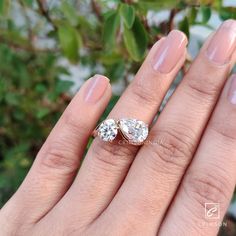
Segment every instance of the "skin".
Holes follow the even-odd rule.
[[[135,235],[182,235],[202,235],[215,236],[232,197],[236,181],[236,122],[236,105],[232,103],[232,96],[229,95],[236,83],[232,83],[234,77],[228,78],[236,57],[233,46],[229,48],[230,40],[226,50],[208,52],[214,45],[220,47],[224,42],[215,38],[221,39],[222,27],[206,41],[198,55],[150,131],[148,142],[139,147],[120,142],[121,138],[111,143],[104,142],[97,137],[93,142],[82,164],[81,160],[89,138],[111,97],[111,87],[108,79],[100,75],[87,81],[73,99],[52,131],[39,152],[31,169],[19,189],[0,211],[0,236],[17,235]],[[109,115],[109,119],[127,117],[136,118],[150,124],[154,118],[168,89],[185,60],[187,40],[183,33],[175,31],[172,35],[171,42],[178,36],[183,40],[184,47],[177,49],[178,61],[170,67],[171,59],[165,61],[165,66],[159,71],[159,64],[152,65],[160,56],[160,50],[165,47],[166,38],[159,40],[152,48],[137,74]],[[205,217],[205,203],[219,203],[220,217],[216,219]],[[232,26],[236,24],[233,20],[226,22]]]

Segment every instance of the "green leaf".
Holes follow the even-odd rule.
[[[111,11],[107,17],[105,19],[103,33],[103,40],[106,46],[106,47],[110,48],[114,46],[115,43],[116,33],[119,26],[120,20],[119,14],[115,11]]]
[[[79,51],[81,44],[81,38],[76,29],[72,27],[69,25],[61,25],[59,26],[58,27],[58,32],[59,40],[60,44],[65,56],[72,62],[77,62],[79,58]]]
[[[190,25],[194,24],[197,16],[197,9],[195,7],[191,7],[188,15],[189,23]]]
[[[128,29],[125,25],[124,29],[123,38],[124,36],[124,41],[126,48],[133,60],[137,61],[141,61],[143,58],[147,47],[148,41],[147,35],[144,27],[137,16],[136,15],[135,20],[133,26],[131,29]]]
[[[200,12],[201,10],[202,18],[202,23],[204,23],[204,24],[208,22],[211,16],[211,8],[208,6],[202,5],[200,9],[201,9]]]
[[[185,17],[179,24],[179,29],[185,33],[188,38],[189,38],[189,22],[187,17]]]
[[[47,90],[47,89],[46,85],[42,84],[44,83],[40,83],[35,86],[35,91],[42,94],[43,92],[44,94]]]
[[[120,10],[119,10],[121,17],[123,20],[125,24],[125,25],[128,29],[132,28],[135,18],[135,10],[133,6],[127,4],[123,4],[123,2],[120,7]]]
[[[56,86],[55,88],[55,92],[59,94],[66,92],[67,92],[74,83],[73,81],[63,80],[57,80]]]
[[[43,107],[39,109],[36,114],[36,118],[41,119],[43,118],[50,113],[50,110],[47,108]]]
[[[114,53],[109,53],[107,54],[101,53],[101,56],[99,57],[99,61],[107,66],[108,65],[112,65],[118,62],[122,59],[122,55],[118,54],[113,52]]]
[[[15,94],[10,92],[6,94],[5,99],[6,103],[10,105],[16,106],[19,105],[20,101],[20,98],[18,94]]]
[[[236,8],[234,7],[222,7],[219,12],[220,18],[223,20],[232,19],[236,19]]]
[[[167,9],[179,7],[177,6],[183,1],[179,0],[167,0],[163,1],[151,0],[141,0],[137,1],[137,7],[138,7],[140,11],[141,9],[143,13],[147,12],[149,10],[159,11],[163,9]]]
[[[75,8],[69,3],[65,1],[64,1],[61,6],[61,10],[66,18],[67,18],[71,25],[76,26],[78,23],[78,15]]]
[[[23,0],[24,3],[28,6],[32,7],[33,5],[34,0]]]
[[[7,15],[10,7],[11,1],[12,0],[0,0],[0,15]]]
[[[4,0],[0,0],[0,13],[1,15],[4,11],[4,3],[5,1]]]
[[[109,70],[108,68],[107,73],[112,82],[113,82],[123,77],[124,76],[125,68],[125,64],[123,60],[118,61],[120,62],[115,63],[111,66],[109,66]]]

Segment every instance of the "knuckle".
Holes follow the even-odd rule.
[[[160,165],[166,169],[164,170],[173,170],[173,169],[169,167],[173,166],[176,170],[176,168],[182,170],[186,165],[189,159],[191,158],[194,147],[190,137],[186,136],[185,134],[181,134],[176,132],[173,130],[171,132],[166,130],[159,131],[154,132],[158,134],[153,134],[156,140],[155,145],[152,145],[149,149],[151,153],[150,158],[153,163],[154,161],[154,165],[151,165],[155,168],[156,165]]]
[[[228,121],[226,126],[225,122],[221,122],[221,120],[217,121],[214,121],[209,123],[211,124],[208,125],[209,129],[213,132],[213,134],[217,136],[215,137],[220,137],[220,140],[224,139],[223,140],[226,142],[233,143],[233,145],[236,141],[236,129],[234,123],[232,126]]]
[[[89,124],[90,123],[86,121],[88,120],[78,120],[78,117],[76,113],[75,115],[73,111],[66,111],[63,116],[63,120],[69,130],[75,134],[80,134],[80,136],[84,136],[82,135],[89,130],[90,130]]]
[[[42,158],[42,162],[41,164],[47,168],[42,168],[42,170],[44,169],[49,170],[47,169],[59,170],[63,172],[63,174],[67,174],[69,175],[73,173],[77,170],[79,160],[76,155],[71,149],[67,148],[65,144],[61,144],[61,142],[53,142],[47,149],[43,157]]]
[[[15,205],[11,205],[15,208],[6,208],[8,207],[7,204],[1,209],[0,216],[0,227],[1,235],[13,235],[11,236],[18,235],[26,235],[26,233],[28,230],[29,226],[28,219],[25,218],[23,222],[22,217],[22,212],[17,210]]]
[[[131,91],[133,95],[135,100],[136,100],[138,104],[145,102],[147,106],[148,105],[155,105],[157,98],[156,100],[156,95],[157,93],[153,91],[153,86],[152,88],[148,88],[150,87],[143,85],[145,84],[140,83],[136,82],[138,83],[134,83],[131,87]]]
[[[198,99],[201,98],[205,100],[203,101],[207,100],[211,101],[212,100],[216,97],[219,92],[219,84],[212,82],[208,80],[207,79],[208,83],[206,83],[206,79],[202,80],[201,78],[200,80],[197,78],[192,78],[188,80],[186,80],[187,89],[185,90],[188,91],[191,95],[195,95]]]
[[[231,192],[228,181],[225,179],[228,179],[224,177],[217,174],[217,171],[211,171],[207,170],[209,171],[205,173],[196,173],[198,174],[188,173],[186,176],[186,181],[184,181],[183,186],[184,190],[190,198],[194,199],[197,203],[204,207],[205,203],[211,202],[214,203],[221,203],[228,202],[225,200],[228,200],[231,195],[230,192]]]
[[[127,162],[131,162],[134,156],[135,150],[133,146],[127,145],[121,145],[114,143],[105,143],[100,140],[97,139],[95,143],[91,147],[91,148],[93,159],[100,167],[108,170],[116,168],[121,168],[125,166],[127,166]]]

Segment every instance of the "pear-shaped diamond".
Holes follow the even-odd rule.
[[[113,141],[116,137],[118,133],[118,127],[116,121],[112,119],[107,119],[101,123],[97,129],[98,135],[103,141]]]
[[[118,123],[120,130],[123,135],[130,143],[138,145],[143,143],[146,139],[148,135],[148,126],[142,121],[136,119],[132,119],[129,118],[125,119],[120,119]]]

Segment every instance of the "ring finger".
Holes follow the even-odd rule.
[[[83,215],[83,220],[86,220],[86,216],[91,221],[99,215],[106,207],[110,202],[117,191],[126,174],[131,163],[138,149],[130,145],[119,145],[115,143],[105,143],[96,138],[91,146],[78,175],[74,183],[68,192],[55,208],[54,212],[65,207],[69,215],[73,211]],[[131,85],[127,89],[110,114],[109,118],[136,118],[147,123],[151,123],[162,101],[162,100],[175,76],[181,67],[185,59],[186,46],[187,42],[185,35],[181,32],[174,30],[166,38],[162,39],[154,45]],[[74,211],[74,203],[77,202],[76,211]],[[68,216],[62,215],[63,219]]]

